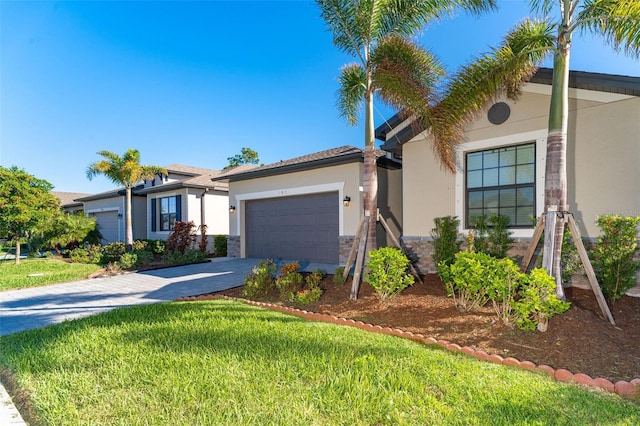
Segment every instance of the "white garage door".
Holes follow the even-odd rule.
[[[247,201],[245,212],[246,257],[265,258],[281,258],[289,260],[324,262],[337,264],[339,260],[339,197],[337,192]]]
[[[120,241],[119,230],[119,224],[118,215],[117,211],[109,211],[105,212],[99,212],[89,213],[89,217],[95,217],[98,225],[98,228],[101,233],[103,237],[103,242],[107,243]]]

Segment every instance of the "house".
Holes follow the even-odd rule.
[[[541,68],[525,86],[518,100],[498,99],[487,112],[479,116],[468,126],[465,138],[457,150],[457,170],[454,174],[443,171],[432,152],[428,130],[417,134],[407,121],[395,116],[376,130],[376,137],[384,142],[382,148],[402,158],[403,205],[402,210],[402,243],[419,257],[418,269],[423,273],[436,271],[431,256],[433,249],[431,231],[436,217],[454,215],[460,219],[460,233],[467,234],[471,219],[479,215],[499,213],[509,218],[516,242],[513,255],[523,254],[533,234],[531,217],[538,217],[543,213],[546,145],[552,69]],[[568,205],[576,220],[583,237],[594,240],[601,232],[594,222],[599,214],[640,215],[640,77],[633,77],[572,71],[570,75],[568,145],[567,149]]]
[[[229,184],[229,222],[228,255],[233,257],[280,258],[292,260],[345,264],[362,215],[363,205],[362,193],[363,181],[363,150],[352,146],[344,146],[258,167],[231,170],[212,179],[216,182],[224,182]],[[401,164],[383,151],[378,151],[379,195],[380,212],[387,220],[397,237],[402,227],[402,201]],[[386,245],[385,234],[380,229],[379,242]]]
[[[165,176],[156,176],[153,180],[144,182],[132,189],[132,219],[134,239],[167,239],[175,221],[192,221],[197,225],[206,224],[210,250],[212,246],[212,235],[228,234],[228,186],[224,183],[213,183],[210,178],[220,175],[220,171],[175,164],[164,167],[169,173]],[[125,231],[124,213],[125,209],[125,189],[121,188],[101,193],[78,198],[74,201],[83,203],[85,215],[96,218],[105,242],[124,241]]]
[[[64,192],[56,191],[51,191],[52,194],[57,197],[60,202],[61,207],[64,212],[72,214],[85,212],[84,211],[83,203],[75,200],[79,198],[85,197],[91,195],[84,193]]]

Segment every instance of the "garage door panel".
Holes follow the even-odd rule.
[[[337,192],[299,196],[247,201],[245,211],[245,230],[247,250],[247,256],[262,258],[284,258],[293,260],[338,263],[339,208],[339,198]]]

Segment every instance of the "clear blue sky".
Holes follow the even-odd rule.
[[[58,191],[97,193],[116,187],[102,176],[87,181],[84,169],[99,158],[95,152],[106,149],[121,154],[131,147],[140,150],[142,163],[162,166],[174,163],[217,169],[225,167],[228,158],[247,146],[257,151],[264,164],[346,144],[363,147],[363,127],[350,127],[338,116],[335,106],[338,70],[351,60],[335,48],[313,1],[24,1],[0,0],[0,161],[3,166],[17,166],[52,183]],[[514,23],[529,15],[526,0],[501,1],[501,10],[477,19],[461,16],[424,29],[419,41],[438,55],[450,71],[499,43],[501,37]],[[597,39],[578,37],[572,51],[572,69],[587,71],[640,76],[640,62],[615,53]],[[376,126],[394,112],[377,104]]]

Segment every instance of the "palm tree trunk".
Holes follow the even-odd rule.
[[[552,85],[547,142],[545,184],[545,206],[547,210],[549,206],[555,205],[560,212],[567,211],[567,178],[566,163],[567,141],[569,68],[571,35],[568,30],[570,16],[564,12],[563,24],[559,26],[558,43],[557,50],[554,57],[554,67]],[[558,220],[554,229],[545,229],[545,237],[553,239],[551,255],[553,259],[552,270],[548,272],[554,276],[556,281],[556,294],[558,298],[565,300],[564,291],[562,285],[561,257],[564,226],[564,220]],[[570,5],[570,2],[565,1],[565,12]]]
[[[364,188],[364,217],[370,217],[367,233],[367,242],[365,262],[368,262],[368,253],[377,248],[376,238],[377,218],[377,195],[378,183],[375,147],[373,107],[373,92],[371,88],[371,78],[369,74],[367,83],[368,87],[365,97],[365,141],[363,186]]]
[[[127,186],[126,188],[125,203],[125,239],[126,251],[131,251],[133,243],[132,226],[132,211],[131,204],[132,192],[131,187]]]

